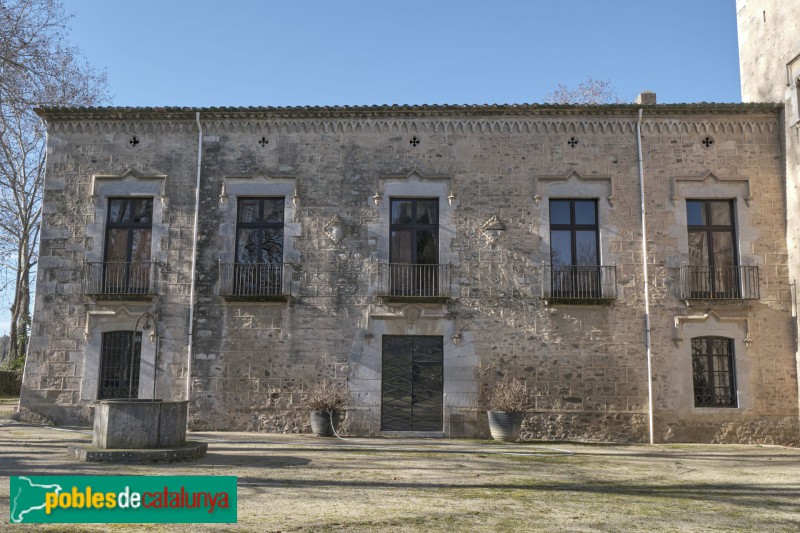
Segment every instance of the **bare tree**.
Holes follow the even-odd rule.
[[[9,354],[12,366],[21,367],[24,362],[29,324],[32,277],[36,266],[41,214],[41,197],[44,180],[46,131],[43,124],[33,111],[34,105],[93,105],[107,98],[105,75],[97,73],[67,41],[67,17],[59,0],[0,0],[0,268],[12,273],[3,289],[11,298],[11,317],[9,331]]]
[[[624,101],[617,96],[616,91],[609,80],[598,80],[588,77],[586,80],[578,84],[577,88],[570,88],[564,84],[559,84],[556,90],[546,95],[543,102],[550,104],[569,104],[584,105],[624,103]]]

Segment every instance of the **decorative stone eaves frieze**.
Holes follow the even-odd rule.
[[[588,116],[582,117],[458,117],[314,118],[276,119],[247,118],[223,120],[200,119],[205,134],[294,134],[298,133],[337,134],[398,134],[422,133],[435,134],[530,134],[563,135],[578,134],[634,134],[636,121],[633,116],[601,117]],[[697,120],[690,115],[683,117],[645,117],[642,124],[643,135],[662,134],[744,134],[749,133],[766,134],[773,133],[778,127],[778,118],[774,116],[756,117],[744,115],[740,121],[733,117]],[[137,134],[196,133],[196,123],[188,120],[132,120],[123,118],[118,120],[101,120],[53,121],[48,124],[48,131],[52,134]]]

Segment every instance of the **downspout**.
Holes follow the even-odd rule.
[[[644,284],[645,318],[645,340],[647,363],[648,393],[648,413],[649,443],[654,445],[653,398],[652,361],[651,342],[651,325],[650,320],[649,297],[648,259],[647,248],[647,235],[644,180],[642,147],[641,124],[643,111],[641,107],[638,111],[638,119],[636,127],[638,156],[638,168],[640,191],[641,215],[643,268]]]
[[[196,271],[197,250],[200,192],[200,186],[202,155],[202,144],[203,136],[202,127],[200,121],[200,112],[196,112],[196,122],[198,130],[198,141],[195,198],[195,206],[192,245],[192,256],[190,286],[189,319],[188,332],[187,366],[186,387],[186,398],[189,402],[191,398],[191,385],[193,350],[193,335]]]

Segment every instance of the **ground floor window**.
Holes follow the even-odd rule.
[[[721,337],[700,337],[691,339],[693,379],[695,407],[736,407],[736,394],[733,339]]]
[[[439,432],[443,430],[443,338],[439,336],[412,336],[384,335],[382,349],[382,400],[381,427],[383,431],[434,431]]]
[[[132,398],[138,398],[140,360],[141,352],[141,332],[134,333],[130,331],[114,331],[103,333],[100,368],[100,379],[98,395],[98,399],[128,398],[130,389]]]

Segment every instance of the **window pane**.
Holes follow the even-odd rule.
[[[731,220],[731,203],[727,201],[709,201],[708,206],[711,225],[732,225]]]
[[[577,260],[575,264],[582,265],[599,265],[597,250],[597,235],[595,231],[576,231],[576,250]]]
[[[239,229],[237,233],[237,263],[242,263],[249,264],[258,262],[258,244],[257,239],[258,233],[258,229]]]
[[[256,199],[239,199],[239,217],[238,221],[241,223],[255,223],[259,221],[258,217],[259,215],[259,201]]]
[[[438,264],[438,246],[436,240],[436,232],[429,230],[417,231],[417,252],[416,263],[421,264]]]
[[[416,222],[420,224],[438,224],[438,219],[437,213],[438,211],[438,200],[417,200],[417,205]]]
[[[692,266],[709,266],[709,261],[708,252],[706,242],[706,232],[689,232],[689,264]]]
[[[555,231],[551,231],[551,262],[553,266],[560,265],[574,265],[571,250],[571,231],[565,231],[557,230]]]
[[[282,263],[283,257],[283,240],[282,229],[272,228],[265,228],[263,231],[263,237],[262,254],[259,262],[274,264],[278,264]]]
[[[131,261],[136,262],[149,262],[151,259],[151,229],[134,229],[132,232],[132,252]]]
[[[714,257],[714,264],[717,266],[732,266],[735,264],[734,259],[732,233],[727,231],[716,231],[712,233],[712,241]]]
[[[127,223],[130,219],[130,203],[128,199],[110,199],[110,212],[109,219],[111,223]]]
[[[106,251],[106,261],[111,262],[122,262],[127,261],[128,239],[129,233],[127,229],[109,229]]]
[[[391,232],[391,236],[390,249],[391,253],[390,262],[395,263],[412,263],[414,249],[412,242],[413,231],[407,230],[396,230]]]
[[[391,224],[410,224],[412,221],[412,208],[413,204],[411,200],[392,200],[391,205]]]
[[[701,201],[687,201],[687,221],[689,225],[705,225],[705,203]]]
[[[264,199],[264,221],[270,223],[283,223],[284,207],[284,198],[275,198],[273,199]]]
[[[593,201],[575,201],[575,223],[583,225],[596,225],[596,203]]]
[[[570,202],[563,200],[550,200],[550,224],[570,224]]]
[[[152,199],[143,199],[134,201],[135,207],[134,223],[144,225],[152,225],[152,217],[153,203]]]

